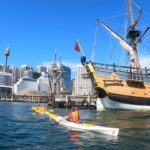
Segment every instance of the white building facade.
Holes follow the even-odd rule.
[[[29,78],[23,78],[19,79],[19,80],[14,86],[13,92],[16,94],[17,93],[21,91],[25,91],[25,90],[29,91],[33,91],[38,92],[38,84],[36,80],[33,80]]]
[[[79,64],[78,66],[77,64],[76,70],[75,85],[75,95],[89,95],[93,94],[93,88],[92,84],[91,79],[87,79],[83,78],[83,74],[86,74],[87,73],[86,69],[83,65]]]
[[[43,72],[41,76],[41,78],[40,76],[37,80],[38,86],[38,91],[45,92],[49,91],[50,89],[49,81],[48,74],[46,74]]]

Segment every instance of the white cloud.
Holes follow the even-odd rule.
[[[76,72],[76,66],[80,63],[74,62],[62,62],[63,64],[71,68],[72,72]]]
[[[49,62],[43,62],[43,64],[42,65],[46,67],[47,67],[51,64],[53,63]]]
[[[147,67],[150,68],[150,57],[148,56],[142,56],[140,59],[141,67],[143,68]]]

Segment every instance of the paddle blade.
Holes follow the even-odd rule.
[[[49,110],[50,113],[54,113],[54,110],[52,109]]]

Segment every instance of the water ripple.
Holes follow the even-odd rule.
[[[103,125],[111,127],[120,127],[120,132],[118,137],[114,137],[91,132],[81,132],[68,130],[67,128],[60,126],[45,115],[41,115],[34,113],[31,109],[32,103],[20,103],[4,102],[0,102],[0,149],[13,150],[25,149],[30,150],[45,150],[49,149],[56,150],[91,150],[103,149],[108,150],[116,150],[120,149],[127,150],[138,149],[136,150],[150,149],[149,143],[150,139],[150,112],[142,112],[126,111],[108,110],[101,112],[96,112],[96,110],[79,110],[80,116],[83,122],[89,122],[98,125]],[[56,113],[62,116],[66,115],[69,110],[67,109],[55,109]]]

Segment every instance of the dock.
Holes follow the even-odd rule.
[[[78,108],[85,109],[95,109],[96,107],[96,99],[98,99],[94,96],[86,95],[55,95],[53,102],[50,97],[46,96],[48,97],[38,97],[40,96],[36,97],[35,96],[33,97],[29,96],[21,97],[22,96],[18,97],[2,97],[1,96],[0,101],[13,102],[23,102],[40,103],[46,103],[50,106],[54,107],[55,108],[71,108],[72,105],[76,105]]]
[[[96,107],[96,97],[87,95],[66,95],[64,96],[60,95],[56,95],[55,97],[55,101],[48,101],[48,105],[51,105],[52,107],[59,108],[69,108],[73,105],[76,105],[78,108],[87,109],[85,108],[90,109],[95,109]]]

